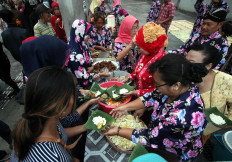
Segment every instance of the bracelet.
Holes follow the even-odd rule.
[[[117,137],[119,134],[119,130],[120,132],[121,128],[119,125],[117,132]]]

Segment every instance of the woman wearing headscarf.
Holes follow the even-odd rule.
[[[32,72],[40,68],[48,66],[54,66],[63,67],[66,60],[69,54],[69,50],[70,48],[67,44],[53,36],[47,35],[42,35],[44,36],[38,37],[30,38],[20,46],[20,51],[25,79],[26,80]]]
[[[51,17],[51,24],[56,33],[56,37],[57,37],[62,40],[66,43],[67,43],[67,39],[66,34],[64,28],[64,22],[63,24],[61,13],[59,8],[59,4],[55,2],[53,2],[52,5],[51,5],[54,12],[54,16]]]
[[[136,43],[140,48],[140,51],[141,55],[135,70],[129,77],[128,80],[136,80],[137,88],[137,90],[132,91],[126,94],[124,94],[128,96],[132,95],[141,96],[145,94],[154,90],[155,88],[153,76],[154,75],[150,74],[148,70],[150,65],[163,57],[165,54],[162,48],[167,46],[168,44],[168,39],[165,31],[160,25],[156,25],[156,24],[152,22],[147,22],[143,27],[139,29],[138,33],[136,35],[135,40],[132,44]]]
[[[139,57],[140,56],[138,51],[133,48],[135,47],[133,43],[131,43],[133,38],[136,34],[138,29],[139,24],[139,20],[137,19],[133,16],[130,15],[123,19],[123,20],[120,26],[119,31],[118,37],[115,40],[114,50],[113,53],[116,59],[116,60],[120,62],[120,70],[125,71],[129,71],[127,72],[131,73],[134,71],[138,61]]]
[[[88,23],[93,22],[93,15],[97,9],[97,11],[100,11],[105,12],[106,8],[104,2],[104,0],[92,0],[91,5],[90,3],[89,13],[89,17],[88,22],[90,22]]]
[[[92,30],[92,25],[88,23],[83,20],[78,19],[73,22],[70,34],[70,39],[69,44],[71,47],[71,52],[67,66],[69,71],[72,71],[75,75],[81,87],[86,88],[92,84],[93,79],[96,79],[102,76],[108,76],[108,74],[104,72],[103,73],[95,74],[97,73],[92,73],[93,69],[92,64],[93,63],[90,52],[89,53],[89,48],[87,43],[90,37],[90,33]]]

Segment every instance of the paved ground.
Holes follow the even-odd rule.
[[[140,26],[146,23],[146,19],[152,0],[142,0],[144,1],[138,0],[122,0],[122,6],[132,15],[139,19],[140,23]],[[15,99],[12,99],[7,102],[3,108],[0,108],[0,120],[4,121],[5,122],[12,128],[17,120],[20,118],[23,111],[23,106],[16,103]],[[6,51],[7,54],[10,59],[11,63],[11,73],[13,78],[20,77],[21,77],[20,72],[21,74],[22,68],[22,67],[19,63],[14,60],[8,51]],[[184,44],[180,40],[170,33],[168,33],[169,40],[169,44],[167,49],[177,49],[180,45]],[[174,20],[186,20],[193,23],[196,16],[197,15],[182,13],[176,10],[176,14]],[[9,151],[7,144],[1,139],[0,140],[0,149],[6,149]],[[1,85],[1,89],[6,90],[7,86],[2,87]]]

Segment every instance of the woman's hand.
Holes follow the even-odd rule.
[[[132,90],[134,91],[131,91],[127,93],[124,94],[124,97],[137,96],[137,94],[136,90]]]
[[[94,69],[94,66],[92,66],[88,68],[88,73],[92,73]]]
[[[126,109],[125,105],[121,105],[123,106],[120,106],[112,110],[110,113],[112,116],[113,117],[116,119],[121,117],[122,115],[127,114],[127,107]]]
[[[121,82],[126,83],[129,81],[129,76],[125,76],[125,79],[121,80]]]
[[[110,74],[106,72],[103,72],[98,75],[105,77],[109,77],[110,75]]]
[[[116,126],[107,126],[104,131],[103,129],[101,132],[102,135],[105,135],[110,136],[117,135],[118,127]]]
[[[108,49],[102,46],[99,47],[101,51],[106,52],[107,50]]]
[[[59,18],[58,17],[55,23],[57,27],[58,26],[60,21],[62,20]]]
[[[100,102],[102,98],[100,97],[92,99],[91,99],[88,101],[90,105]]]
[[[135,119],[137,115],[139,118],[143,116],[143,115],[146,110],[147,109],[138,109],[140,110],[136,110],[133,115],[134,115]]]
[[[137,44],[133,41],[131,41],[129,45],[132,47],[130,48],[134,48],[136,45]]]
[[[89,90],[80,89],[81,94],[84,96],[86,96],[89,92]]]

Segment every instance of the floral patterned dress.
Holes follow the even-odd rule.
[[[92,66],[93,61],[90,54],[88,46],[84,43],[84,39],[91,30],[92,26],[83,20],[76,19],[72,25],[72,26],[70,34],[70,39],[69,44],[71,47],[71,53],[66,62],[67,70],[72,72],[76,76],[77,80],[81,87],[86,88],[88,88],[92,83],[93,79],[96,79],[100,77],[98,74],[88,72],[88,68]]]
[[[113,14],[115,17],[115,22],[116,26],[120,24],[119,23],[120,12],[122,8],[121,5],[116,5],[113,9]]]
[[[225,64],[225,58],[228,52],[228,44],[227,40],[222,37],[219,33],[220,32],[216,32],[208,36],[202,36],[201,34],[197,33],[192,36],[194,37],[190,37],[185,44],[180,47],[179,49],[175,50],[167,51],[170,53],[181,54],[185,56],[187,55],[187,51],[191,46],[199,44],[207,44],[213,46],[218,49],[219,52],[223,54],[223,57],[219,65],[214,69],[220,69],[223,64]]]
[[[199,88],[194,84],[192,84],[187,92],[183,93],[176,99],[172,102],[168,104],[166,101],[168,97],[162,94],[157,90],[146,94],[140,98],[144,104],[148,108],[153,107],[152,119],[151,123],[153,128],[145,129],[134,129],[132,133],[132,142],[137,143],[140,141],[141,144],[168,151],[181,156],[181,161],[195,160],[199,154],[203,151],[203,148],[201,140],[201,134],[207,124],[205,118],[204,112],[204,108],[199,92]]]
[[[159,12],[161,7],[161,4],[159,0],[155,0],[157,1],[153,1],[152,4],[152,5],[148,14],[147,21],[148,22],[152,21],[153,22],[155,23],[157,20],[159,16]]]
[[[120,70],[130,72],[128,73],[132,73],[134,71],[133,68],[132,63],[129,57],[129,54],[127,54],[124,58],[124,59],[120,61]],[[115,58],[117,58],[118,54],[119,53],[125,49],[126,48],[125,44],[124,44],[117,42],[116,42],[114,46],[113,55],[114,53]],[[140,55],[139,51],[135,49],[131,49],[131,54],[132,54],[135,67],[137,66],[138,61],[140,57]]]
[[[107,27],[105,26],[103,26],[102,29],[102,33],[101,35],[95,27],[93,27],[93,31],[90,32],[90,36],[89,43],[90,47],[94,48],[96,46],[94,45],[101,46],[102,46],[106,48],[109,46],[112,46],[111,35],[111,34]]]
[[[196,33],[200,33],[201,31],[201,26],[203,21],[203,17],[207,14],[206,13],[212,9],[220,8],[224,8],[227,12],[228,14],[229,12],[229,5],[228,7],[227,2],[223,1],[221,2],[221,6],[216,6],[213,4],[207,5],[209,4],[203,4],[204,0],[197,0],[194,6],[195,9],[198,14],[196,21],[195,21],[193,29],[191,35],[195,34]]]

